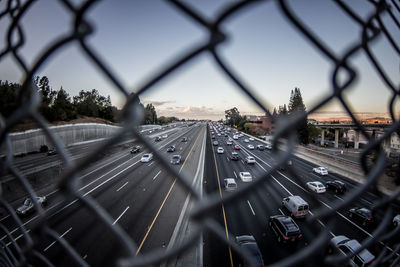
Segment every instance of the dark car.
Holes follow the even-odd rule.
[[[187,142],[188,140],[188,138],[187,137],[183,137],[181,141],[182,142]]]
[[[56,155],[57,154],[57,150],[55,148],[51,148],[53,149],[48,150],[47,154],[48,156],[52,155]]]
[[[171,164],[180,164],[181,162],[181,156],[179,155],[173,155],[171,159]]]
[[[352,218],[359,223],[360,223],[364,226],[371,225],[373,222],[373,218],[371,210],[364,208],[356,207],[349,210],[349,217]]]
[[[215,139],[215,136],[213,135],[210,137],[213,139]]]
[[[240,159],[239,154],[236,152],[232,152],[231,155],[231,160],[232,160],[236,161]]]
[[[159,136],[158,136],[155,138],[155,142],[159,142],[163,139]]]
[[[262,255],[254,237],[251,235],[244,235],[242,236],[236,236],[236,243],[251,257],[252,265],[250,265],[245,262],[244,266],[265,266],[263,260]]]
[[[283,215],[277,215],[273,216],[270,216],[269,221],[269,225],[277,236],[278,238],[278,242],[286,242],[290,241],[293,242],[302,238],[302,234],[300,229],[293,219],[289,216]]]
[[[21,216],[27,215],[35,210],[34,205],[34,204],[31,198],[26,198],[21,206],[16,209],[16,213]],[[46,196],[41,196],[43,197],[37,197],[36,199],[40,206],[41,204],[42,208],[47,203],[47,199]]]
[[[346,187],[345,183],[342,182],[338,180],[334,180],[332,181],[327,181],[325,185],[328,190],[331,190],[335,192],[336,193],[344,193],[346,191]]]
[[[218,141],[213,141],[213,145],[216,146],[220,145],[219,144]]]
[[[236,150],[240,150],[240,146],[239,145],[235,145],[234,148]]]
[[[139,146],[135,146],[131,149],[130,153],[133,153],[131,154],[136,153],[137,153],[141,151],[141,147]]]
[[[173,146],[169,146],[167,149],[167,152],[174,152],[175,150],[175,146],[171,145]]]

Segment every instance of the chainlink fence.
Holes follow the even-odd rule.
[[[215,64],[230,80],[237,89],[245,94],[265,112],[270,119],[274,119],[268,110],[220,55],[219,48],[227,39],[227,35],[220,26],[233,16],[240,16],[251,6],[256,6],[266,1],[228,1],[222,12],[211,19],[202,16],[200,12],[184,2],[170,1],[171,6],[178,13],[187,18],[188,23],[193,23],[207,31],[210,39],[195,45],[187,52],[183,52],[165,68],[153,76],[140,88],[136,90],[137,95],[130,94],[100,55],[96,54],[87,41],[88,37],[94,32],[94,28],[87,16],[89,9],[99,1],[86,1],[78,6],[71,1],[58,1],[60,6],[66,9],[73,18],[74,23],[67,34],[54,40],[32,65],[28,65],[19,52],[26,44],[21,20],[25,14],[29,13],[35,1],[7,0],[4,10],[0,11],[0,22],[8,21],[7,31],[3,33],[6,42],[2,47],[0,58],[11,57],[17,66],[24,71],[25,76],[20,94],[21,106],[7,119],[0,115],[1,146],[7,146],[7,155],[1,163],[1,175],[13,175],[21,184],[28,195],[33,199],[39,216],[37,222],[28,230],[16,214],[13,207],[0,195],[1,205],[17,226],[22,241],[17,243],[10,229],[0,223],[1,234],[8,236],[10,242],[1,240],[0,266],[29,265],[36,261],[41,266],[52,266],[51,262],[34,246],[38,241],[45,238],[57,242],[71,258],[71,265],[86,266],[87,264],[73,247],[47,224],[48,214],[35,199],[36,193],[26,178],[14,165],[9,133],[12,127],[26,118],[32,119],[40,126],[59,152],[64,167],[61,171],[58,187],[64,198],[65,205],[77,198],[81,205],[91,212],[98,222],[107,227],[123,250],[116,260],[119,266],[144,266],[160,264],[198,245],[201,235],[209,232],[231,247],[233,251],[242,257],[247,258],[231,238],[227,240],[225,230],[209,215],[214,211],[219,210],[222,204],[233,203],[253,193],[262,185],[268,185],[270,175],[290,158],[296,146],[296,137],[292,130],[309,115],[333,100],[339,102],[364,136],[370,141],[359,157],[366,180],[352,194],[345,197],[344,202],[333,204],[331,210],[319,205],[316,199],[311,205],[318,208],[314,211],[314,215],[306,220],[314,239],[307,247],[274,264],[278,266],[300,265],[306,263],[309,258],[320,254],[320,248],[325,246],[329,240],[328,228],[333,224],[332,216],[341,209],[351,207],[353,201],[365,193],[366,189],[375,191],[381,198],[378,203],[373,203],[372,209],[384,211],[383,220],[370,237],[362,241],[362,249],[381,242],[383,248],[372,265],[400,266],[399,252],[400,244],[392,241],[399,233],[398,229],[388,230],[393,217],[393,209],[391,204],[400,194],[399,188],[390,196],[382,194],[377,187],[377,182],[384,170],[388,158],[380,145],[392,135],[400,133],[400,122],[395,113],[395,104],[400,91],[399,85],[394,84],[386,74],[370,45],[378,38],[385,38],[390,44],[399,60],[400,48],[396,41],[397,37],[390,34],[383,22],[382,16],[390,19],[400,29],[400,14],[399,1],[367,1],[375,8],[366,20],[360,16],[343,1],[333,1],[348,18],[358,25],[360,29],[358,39],[340,55],[335,53],[318,37],[311,31],[285,0],[276,1],[280,8],[281,14],[330,64],[332,69],[329,95],[306,113],[279,124],[275,130],[274,149],[278,163],[261,178],[226,198],[221,199],[218,193],[203,196],[190,185],[189,178],[173,169],[149,140],[141,136],[136,127],[142,115],[139,111],[136,96],[149,90],[179,69],[186,68],[189,62],[208,53],[215,60]],[[168,251],[136,254],[138,246],[118,224],[113,226],[113,218],[89,195],[84,196],[77,186],[81,170],[97,159],[97,155],[120,141],[127,134],[132,135],[153,152],[156,159],[175,177],[180,185],[191,194],[196,203],[196,209],[191,214],[190,220],[198,225],[196,232],[187,237],[184,243]],[[52,131],[46,121],[37,111],[40,103],[40,96],[32,82],[36,71],[51,57],[58,53],[60,49],[72,45],[77,45],[90,63],[102,73],[126,98],[126,104],[123,110],[124,127],[115,135],[78,162],[74,162],[60,140]],[[393,123],[383,135],[376,139],[370,137],[366,129],[355,116],[350,105],[343,96],[344,92],[352,88],[357,77],[357,72],[352,62],[356,54],[364,54],[369,60],[382,80],[382,85],[392,94],[388,109]],[[319,261],[340,266],[348,256],[320,256]],[[326,230],[318,231],[312,230],[311,224],[319,220],[328,221]],[[262,186],[278,201],[273,186]],[[291,174],[297,183],[304,184],[296,174],[295,169],[290,169]],[[277,151],[279,140],[285,140],[284,145],[286,149]],[[368,160],[371,154],[376,155],[376,162],[371,165]],[[346,80],[339,83],[339,73],[345,73]]]

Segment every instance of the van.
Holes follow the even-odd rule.
[[[304,217],[308,214],[309,210],[309,208],[308,203],[299,196],[289,196],[285,198],[284,198],[282,202],[282,204],[290,213],[290,215],[295,217],[296,218],[300,218]]]
[[[232,191],[236,190],[237,186],[237,185],[234,179],[232,178],[228,178],[224,179],[224,187],[226,191]]]

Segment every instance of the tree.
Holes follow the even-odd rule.
[[[0,81],[0,113],[3,117],[7,118],[18,108],[17,93],[21,87],[22,86],[16,83],[10,83],[7,81],[4,82]]]
[[[276,108],[274,107],[272,115],[273,117],[277,117],[278,115]]]
[[[145,124],[156,124],[157,122],[157,114],[154,106],[150,103],[146,105],[145,110]]]
[[[317,127],[313,124],[312,123],[308,123],[307,126],[309,138],[310,140],[314,140],[320,136],[322,131],[321,130],[321,129]]]
[[[56,115],[56,119],[59,120],[67,121],[72,119],[76,119],[77,115],[74,105],[72,103],[68,93],[61,87],[59,91],[58,91],[54,100],[54,103],[52,107],[54,110]]]
[[[245,122],[243,125],[244,131],[247,133],[252,133],[254,129],[254,125],[253,124],[249,122]]]
[[[38,76],[36,76],[34,80],[34,81],[40,92],[42,96],[42,106],[45,107],[49,107],[53,102],[55,96],[57,92],[52,90],[49,80],[46,76],[44,76],[41,78]]]
[[[301,93],[299,88],[296,87],[295,89],[291,91],[290,102],[289,100],[288,111],[289,115],[296,116],[300,116],[306,113],[306,108],[303,101]],[[303,120],[296,125],[296,129],[299,139],[300,143],[304,144],[308,144],[309,142],[309,136],[307,124],[307,120],[306,116]]]
[[[283,106],[279,106],[278,113],[280,116],[284,116],[288,114],[288,111],[285,103]]]
[[[232,126],[237,126],[241,120],[242,118],[240,114],[240,113],[236,107],[233,108],[228,110],[225,110],[225,117],[228,122],[229,125]]]

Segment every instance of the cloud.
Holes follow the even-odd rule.
[[[177,101],[154,101],[148,100],[150,101],[143,101],[143,103],[144,105],[151,104],[156,107],[162,106],[162,105],[171,103],[175,103]]]
[[[199,119],[212,118],[210,119],[217,118],[222,118],[224,113],[223,111],[216,110],[212,108],[203,106],[197,107],[199,106],[185,106],[183,107],[174,107],[172,108],[168,107],[163,109],[159,109],[158,113],[163,116],[174,116],[180,118],[190,118]]]

